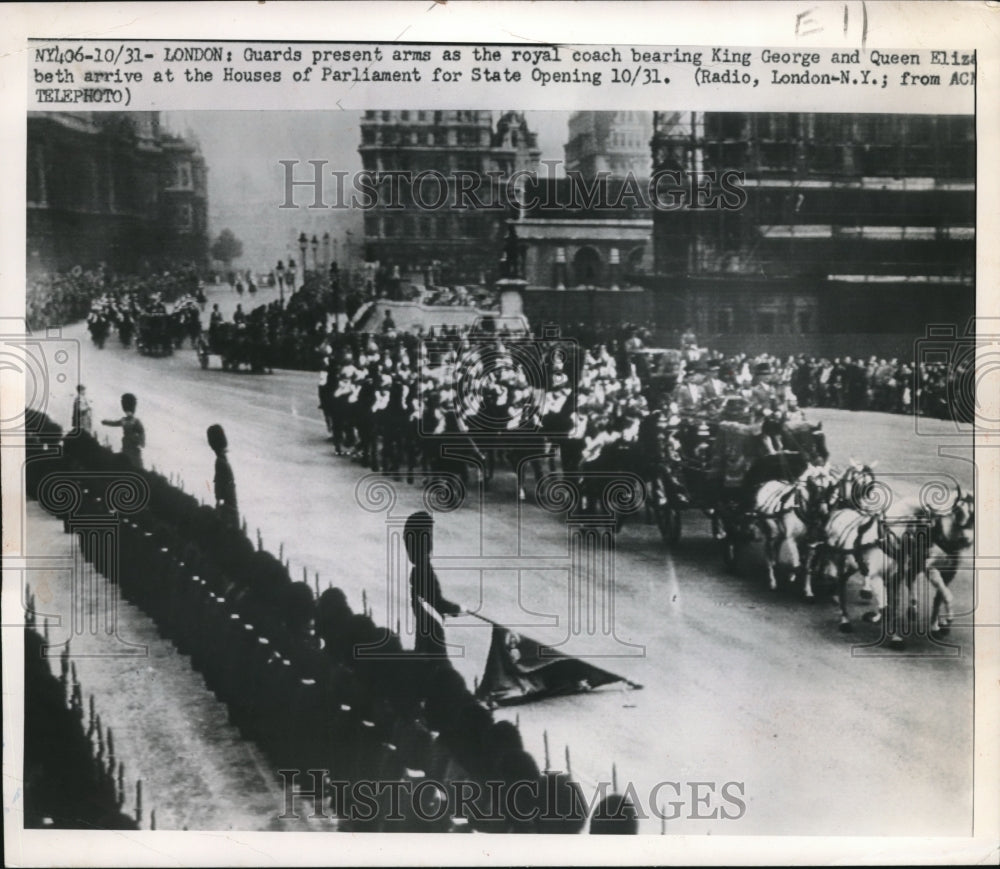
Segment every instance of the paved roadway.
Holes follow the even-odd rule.
[[[725,575],[703,519],[688,513],[681,545],[669,555],[651,525],[633,521],[617,537],[614,631],[628,649],[600,636],[578,638],[586,655],[633,654],[593,660],[645,687],[635,692],[611,685],[596,692],[500,710],[498,716],[519,720],[527,747],[542,761],[546,735],[553,766],[560,766],[568,744],[574,772],[589,794],[616,771],[619,790],[631,784],[647,815],[652,795],[671,817],[665,830],[693,834],[906,835],[969,835],[971,826],[973,672],[970,629],[953,629],[954,656],[917,637],[906,654],[853,654],[852,647],[879,639],[874,628],[859,623],[853,636],[837,632],[837,609],[828,596],[807,604],[793,591],[767,592],[752,551],[743,557],[743,576]],[[355,486],[366,470],[334,454],[316,405],[316,374],[280,371],[264,376],[222,373],[217,359],[204,372],[189,348],[167,358],[148,358],[120,347],[114,337],[98,352],[78,325],[63,332],[81,340],[81,379],[87,384],[96,420],[118,414],[118,395],[133,390],[147,434],[146,464],[180,477],[186,489],[211,502],[213,457],[204,439],[207,425],[221,422],[229,436],[240,501],[251,535],[259,528],[266,547],[289,558],[293,575],[342,587],[357,610],[365,593],[377,622],[386,623],[386,515],[358,508]],[[568,635],[566,570],[517,569],[519,555],[566,556],[566,525],[531,501],[518,504],[513,476],[505,472],[487,494],[472,493],[460,509],[438,516],[435,559],[446,595],[544,642],[557,643]],[[929,476],[949,474],[967,488],[973,483],[971,463],[937,456],[939,444],[953,442],[946,423],[926,421],[931,436],[916,436],[912,419],[879,414],[815,411],[824,423],[835,464],[855,458],[878,462],[878,476],[905,475],[894,487],[907,494]],[[490,633],[473,617],[449,622],[449,639],[465,647],[456,664],[471,683],[482,667]],[[50,410],[59,423],[68,424],[72,391],[54,384]],[[421,507],[421,488],[400,482],[396,516]],[[449,570],[449,559],[478,555],[504,556],[480,574],[471,563]],[[960,574],[955,583],[959,613],[972,600],[971,576]],[[719,816],[739,809],[719,794],[726,782],[747,808],[737,820]],[[208,293],[228,314],[236,295],[225,287]],[[662,832],[662,821],[650,817],[643,831]],[[851,602],[860,616],[861,604],[854,589]]]

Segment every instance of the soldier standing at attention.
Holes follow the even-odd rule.
[[[123,428],[121,453],[129,459],[133,466],[139,469],[143,468],[142,450],[145,446],[145,437],[144,428],[141,422],[135,415],[137,400],[133,393],[124,393],[121,398],[121,406],[126,415],[118,420],[102,420],[103,425]]]
[[[223,427],[218,424],[214,424],[207,429],[208,443],[216,455],[214,486],[217,512],[227,525],[234,528],[239,527],[239,516],[234,475],[227,456],[228,443]]]
[[[462,607],[444,598],[436,575],[430,561],[433,549],[433,517],[422,510],[409,516],[404,526],[404,542],[408,557],[413,566],[410,576],[410,598],[416,624],[415,652],[428,657],[446,657],[443,622],[444,615],[459,615]]]

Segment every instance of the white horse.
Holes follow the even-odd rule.
[[[864,614],[863,619],[875,623],[880,622],[883,614],[886,580],[896,566],[886,539],[884,514],[863,512],[852,508],[842,508],[831,511],[824,528],[824,572],[838,581],[838,599],[841,611],[840,631],[851,632],[852,626],[847,607],[847,585],[854,573],[860,573],[871,595],[874,608]]]
[[[974,493],[964,493],[958,485],[954,500],[946,510],[937,510],[925,503],[909,504],[903,519],[927,524],[929,534],[928,547],[920,564],[905,564],[902,579],[909,587],[911,611],[916,607],[916,584],[922,577],[934,591],[930,619],[931,636],[941,636],[947,633],[951,622],[953,597],[949,587],[955,576],[961,558],[974,547],[975,537]],[[906,554],[913,553],[913,547],[909,547]]]
[[[805,599],[813,599],[812,570],[813,555],[823,526],[823,521],[829,510],[827,506],[830,491],[836,487],[837,481],[826,464],[817,466],[809,465],[794,482],[766,481],[755,491],[753,516],[764,539],[764,554],[770,590],[774,591],[777,587],[776,567],[782,567],[794,581],[798,577],[802,578]]]

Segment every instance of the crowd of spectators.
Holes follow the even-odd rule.
[[[193,265],[177,263],[160,270],[147,270],[138,274],[119,274],[101,264],[95,268],[85,270],[78,265],[68,272],[39,273],[29,278],[26,294],[26,316],[29,329],[33,331],[58,327],[85,319],[91,310],[94,302],[101,297],[132,298],[143,308],[155,295],[165,302],[172,302],[186,294],[197,292],[200,278],[198,270]]]
[[[698,356],[717,366],[724,381],[765,362],[770,364],[775,382],[788,387],[801,408],[822,407],[919,415],[945,419],[957,416],[971,422],[969,403],[955,398],[970,393],[968,369],[945,362],[921,362],[915,367],[912,360],[871,356],[863,358],[846,355],[830,357],[801,354],[781,358],[771,354],[737,354],[728,356],[698,347],[688,330],[679,339],[680,348],[689,359]],[[32,330],[63,325],[87,317],[96,298],[126,297],[143,306],[154,297],[169,303],[197,290],[200,276],[192,265],[178,264],[167,270],[128,275],[116,274],[102,265],[94,269],[37,275],[29,283],[27,295],[27,323]],[[287,297],[284,305],[275,301],[252,310],[248,318],[255,326],[255,340],[266,342],[262,354],[269,368],[318,370],[331,346],[340,347],[351,329],[334,329],[334,291],[317,273],[307,274],[303,288]],[[563,329],[563,335],[585,348],[609,354],[626,376],[638,352],[657,344],[655,325],[579,323]],[[431,305],[471,305],[487,308],[495,304],[495,296],[482,287],[432,288],[421,292],[421,302]],[[453,340],[457,349],[469,327],[440,328],[413,336],[417,341],[428,336]],[[390,345],[404,338],[389,320],[380,324],[377,343]],[[364,304],[364,295],[351,292],[344,300],[348,317]],[[640,358],[637,367],[640,379],[649,376]]]

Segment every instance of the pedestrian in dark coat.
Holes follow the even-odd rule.
[[[72,424],[74,429],[84,431],[92,435],[92,410],[86,395],[86,388],[82,383],[76,387],[77,391],[77,396],[74,401],[72,413]]]

